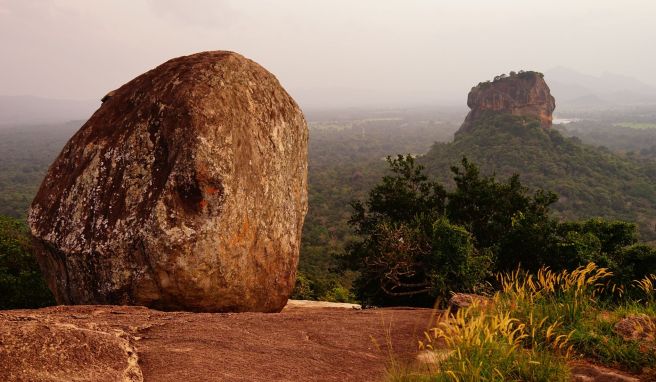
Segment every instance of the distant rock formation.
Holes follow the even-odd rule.
[[[501,75],[496,77],[494,81],[483,82],[472,88],[468,96],[467,105],[471,109],[458,133],[468,131],[473,127],[474,122],[490,111],[521,116],[532,116],[539,119],[543,128],[549,128],[552,124],[552,114],[555,108],[555,100],[541,73],[529,71],[516,73],[511,72],[510,76]]]
[[[36,257],[59,304],[117,304],[143,305],[164,310],[277,312],[283,308],[294,287],[302,226],[307,209],[307,126],[301,110],[272,74],[252,61],[232,52],[214,51],[173,59],[138,77],[113,92],[67,144],[49,170],[31,206],[28,221],[38,253]]]

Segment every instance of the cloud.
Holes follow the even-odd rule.
[[[155,15],[175,22],[187,26],[211,28],[215,28],[228,26],[231,22],[239,17],[238,13],[228,0],[194,0],[193,2],[176,0],[147,0],[148,5]]]
[[[461,102],[468,89],[481,80],[518,68],[544,70],[560,64],[592,75],[605,71],[627,74],[656,85],[652,69],[656,63],[656,54],[649,47],[656,38],[652,17],[656,8],[654,0],[627,0],[630,6],[607,0],[552,0],[549,6],[529,7],[530,0],[487,0],[449,1],[409,0],[0,0],[0,39],[3,57],[0,63],[0,94],[28,94],[64,98],[96,98],[130,79],[170,58],[205,50],[223,49],[237,51],[256,61],[275,74],[289,91],[318,104],[342,103],[346,100],[351,104],[379,102],[424,102],[451,97]]]
[[[0,14],[11,15],[12,17],[23,18],[51,18],[63,12],[63,9],[56,0],[36,0],[30,1],[22,0],[0,0]]]

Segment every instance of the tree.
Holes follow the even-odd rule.
[[[366,207],[359,201],[354,201],[350,204],[355,211],[351,218],[351,224],[356,227],[356,232],[360,234],[365,233],[382,220],[389,219],[396,222],[408,222],[412,220],[419,214],[434,216],[441,216],[444,211],[446,191],[439,183],[429,180],[423,172],[423,166],[417,164],[414,158],[410,155],[399,155],[395,158],[386,157],[393,175],[384,176],[381,183],[373,188],[370,192]]]
[[[461,167],[451,167],[456,186],[454,191],[447,194],[448,202],[446,209],[449,220],[466,228],[473,235],[476,247],[480,250],[489,250],[495,255],[495,270],[507,270],[516,268],[519,264],[528,269],[539,268],[547,255],[544,251],[546,243],[550,242],[556,223],[549,215],[549,206],[557,200],[557,195],[539,189],[532,195],[521,183],[518,175],[511,176],[506,183],[497,181],[494,176],[481,176],[479,168],[464,157],[461,161]]]
[[[492,259],[486,252],[480,253],[475,247],[472,235],[463,227],[450,223],[445,216],[434,223],[432,227],[432,236],[430,259],[429,264],[439,264],[439,268],[431,272],[428,278],[431,284],[433,296],[444,296],[453,291],[469,291],[487,277],[492,264]]]
[[[385,176],[380,184],[372,189],[366,204],[357,201],[352,203],[354,210],[350,222],[361,239],[348,245],[348,265],[361,273],[355,283],[357,296],[365,303],[383,305],[432,305],[437,297],[447,295],[449,291],[470,289],[487,275],[488,260],[475,251],[472,235],[465,228],[450,223],[445,216],[445,190],[440,184],[430,181],[423,173],[423,167],[416,164],[414,159],[410,155],[387,159],[393,175]]]
[[[451,167],[456,187],[450,193],[423,174],[423,168],[409,156],[394,159],[388,159],[392,173],[372,189],[366,202],[352,202],[354,210],[350,222],[360,239],[349,244],[347,259],[350,267],[360,273],[355,283],[357,295],[363,302],[380,305],[432,305],[437,298],[446,297],[450,291],[469,291],[495,271],[510,271],[520,266],[527,271],[535,271],[545,265],[555,270],[572,269],[593,262],[614,272],[619,282],[625,285],[656,271],[656,249],[638,243],[636,225],[620,221],[609,221],[598,218],[577,222],[560,222],[550,215],[550,206],[558,199],[554,193],[542,190],[531,192],[521,184],[518,174],[500,182],[493,176],[482,176],[477,166],[463,157],[460,167]]]
[[[560,231],[574,231],[588,233],[595,235],[601,241],[601,246],[600,251],[610,255],[618,252],[623,248],[634,244],[638,242],[637,227],[635,223],[613,220],[606,220],[599,218],[593,218],[584,221],[572,222],[568,222],[561,224]]]

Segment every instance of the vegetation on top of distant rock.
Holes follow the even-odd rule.
[[[544,74],[540,72],[534,71],[528,71],[520,70],[517,72],[511,71],[507,74],[503,73],[494,77],[493,80],[482,81],[477,84],[477,87],[485,88],[491,85],[495,82],[503,80],[503,79],[516,77],[524,79],[529,78],[533,76],[537,76],[544,79]]]

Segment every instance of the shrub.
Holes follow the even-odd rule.
[[[302,273],[298,271],[296,279],[295,286],[291,299],[310,300],[314,298],[314,293],[311,281]]]
[[[647,277],[651,274],[656,272],[656,249],[644,244],[634,244],[627,247],[621,248],[616,252],[612,254],[616,267],[616,273],[620,282],[625,285],[635,280],[639,280]]]
[[[352,303],[356,302],[355,296],[353,296],[351,292],[346,288],[342,286],[336,286],[328,292],[322,296],[321,296],[320,300],[324,301],[344,303]]]
[[[33,308],[54,305],[54,300],[51,293],[45,284],[33,254],[32,249],[25,225],[21,221],[8,217],[0,216],[0,309]]]

